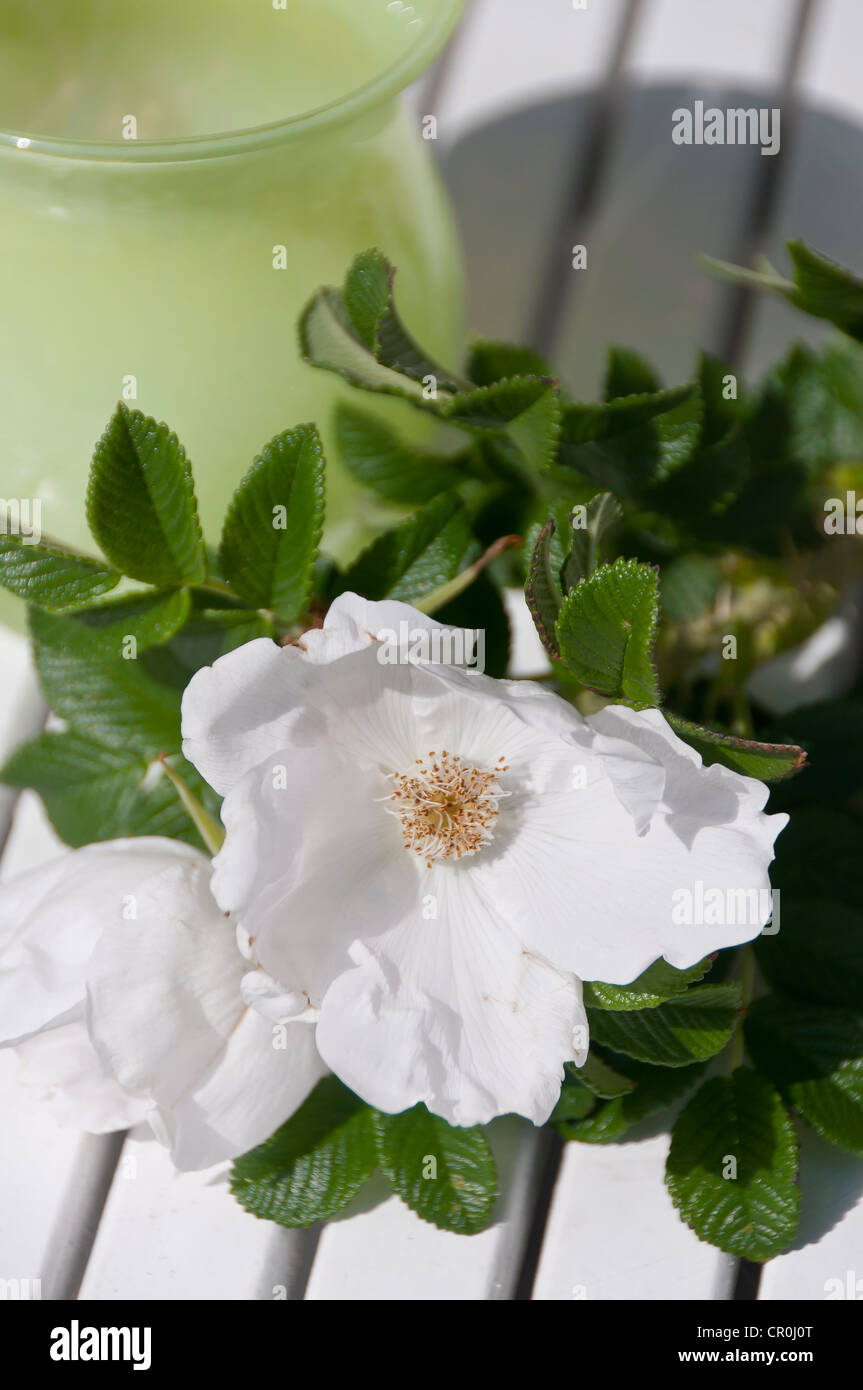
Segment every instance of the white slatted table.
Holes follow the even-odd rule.
[[[421,109],[438,115],[442,163],[461,219],[469,270],[471,328],[488,336],[533,340],[551,356],[578,395],[595,395],[610,341],[642,349],[672,381],[686,379],[697,346],[732,351],[743,368],[756,372],[782,351],[791,335],[819,333],[774,304],[760,302],[741,320],[726,289],[704,277],[693,262],[696,250],[732,258],[749,255],[754,241],[780,261],[782,238],[801,235],[837,258],[859,263],[863,214],[861,179],[863,4],[849,0],[588,0],[584,10],[565,0],[472,0],[462,29],[443,67],[415,93]],[[728,1299],[742,1287],[735,1262],[698,1241],[679,1221],[661,1183],[668,1136],[657,1126],[627,1144],[564,1147],[512,1117],[492,1127],[504,1192],[492,1227],[469,1240],[434,1230],[378,1186],[322,1232],[287,1232],[246,1216],[225,1191],[223,1171],[177,1176],[161,1148],[143,1136],[82,1136],[60,1126],[16,1080],[14,1058],[0,1053],[0,1278],[42,1279],[42,1296],[120,1299],[615,1299]],[[767,1266],[758,1289],[761,1298],[823,1299],[826,1282],[856,1269],[863,1258],[863,1167],[803,1135],[805,1222],[794,1248]],[[807,103],[825,112],[800,118],[767,205],[759,204],[768,162],[752,149],[680,150],[670,140],[671,110],[696,98],[728,106],[744,93],[760,95],[757,105]],[[22,639],[0,630],[0,756],[39,727],[43,713]],[[53,856],[58,845],[34,797],[0,792],[0,875],[9,876]],[[514,660],[520,675],[537,671],[537,644],[523,630]],[[589,271],[570,272],[571,246],[588,245]]]

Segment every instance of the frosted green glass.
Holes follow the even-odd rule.
[[[327,542],[342,558],[354,552],[376,520],[374,504],[353,485],[335,455],[330,421],[336,398],[362,399],[335,378],[300,362],[295,321],[318,285],[339,282],[355,253],[376,245],[397,264],[399,301],[409,325],[435,355],[451,361],[461,346],[459,257],[450,214],[415,118],[403,109],[398,94],[436,56],[458,17],[457,0],[243,0],[54,0],[3,0],[0,20],[0,497],[40,498],[43,532],[88,548],[83,497],[92,448],[119,399],[171,424],[192,460],[207,540],[215,542],[228,498],[257,451],[278,431],[307,420],[320,424],[330,460]],[[422,428],[401,404],[373,399],[370,407]]]

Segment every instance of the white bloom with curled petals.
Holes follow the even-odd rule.
[[[239,1154],[265,1139],[295,1110],[326,1070],[315,1049],[313,1028],[304,1023],[283,1031],[285,1046],[274,1046],[273,1024],[244,1000],[242,984],[251,969],[237,942],[237,932],[210,894],[211,860],[193,848],[169,839],[143,838],[89,846],[0,886],[0,1046],[14,1046],[22,1060],[21,1077],[51,1101],[58,1118],[101,1133],[147,1119],[180,1168],[201,1168]]]
[[[212,892],[246,935],[258,973],[243,988],[272,1019],[317,1021],[317,1049],[330,1068],[368,1103],[394,1113],[421,1102],[454,1124],[471,1125],[514,1111],[542,1124],[555,1106],[566,1060],[584,1063],[588,1043],[580,980],[629,983],[660,956],[680,969],[758,934],[766,919],[723,925],[676,925],[673,894],[705,883],[723,890],[766,890],[774,840],[787,818],[765,815],[766,786],[722,767],[703,768],[699,755],[675,736],[660,713],[610,706],[588,719],[535,683],[494,680],[457,666],[390,660],[392,633],[436,625],[402,603],[371,603],[347,593],[334,603],[323,626],[284,648],[262,639],[237,649],[195,675],[183,700],[184,752],[222,796],[226,841],[216,860]]]

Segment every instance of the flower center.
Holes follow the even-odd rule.
[[[438,755],[433,749],[425,759],[416,759],[416,771],[409,774],[391,773],[395,787],[386,809],[400,818],[404,847],[423,857],[428,867],[436,860],[472,855],[493,839],[491,827],[498,813],[498,801],[511,793],[501,789],[498,777],[509,769],[502,756],[492,771],[482,771],[445,750]]]

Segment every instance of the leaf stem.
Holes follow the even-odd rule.
[[[192,793],[174,769],[170,767],[165,754],[159,754],[159,761],[172,784],[180,800],[211,854],[215,856],[221,849],[225,834],[223,827],[214,819],[199,800]]]
[[[425,595],[416,605],[419,611],[430,615],[457,597],[473,583],[486,566],[507,549],[522,544],[522,536],[508,535],[500,538],[491,544],[478,560],[457,575],[454,579]]]

